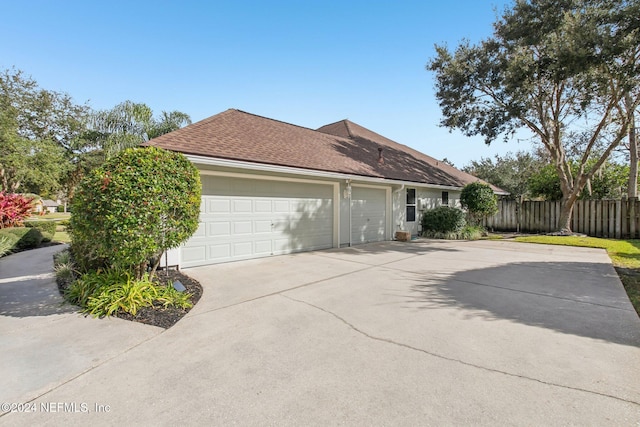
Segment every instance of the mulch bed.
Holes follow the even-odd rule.
[[[165,307],[158,305],[159,306],[145,307],[139,309],[135,316],[124,312],[118,312],[115,317],[136,322],[142,323],[167,329],[174,325],[192,309],[183,309],[175,307]],[[177,270],[169,270],[168,273],[164,271],[157,272],[156,280],[159,280],[165,283],[170,280],[172,283],[178,279],[185,287],[187,292],[192,295],[191,302],[194,307],[203,293],[200,283]]]
[[[155,280],[164,284],[168,281],[172,282],[179,280],[186,288],[186,292],[192,294],[191,298],[192,308],[186,309],[171,307],[166,308],[161,305],[140,308],[135,316],[124,312],[118,312],[114,317],[168,329],[176,323],[190,311],[197,303],[201,297],[203,292],[202,287],[199,282],[184,274],[176,270],[157,271]],[[69,283],[62,282],[57,280],[58,288],[62,294]]]

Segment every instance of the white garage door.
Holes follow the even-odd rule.
[[[386,239],[386,190],[363,187],[352,187],[351,232],[352,244],[382,241]]]
[[[203,192],[199,227],[197,231],[181,249],[181,266],[188,267],[269,256],[301,251],[331,248],[333,244],[333,190],[331,185],[324,185],[210,176],[202,175]]]

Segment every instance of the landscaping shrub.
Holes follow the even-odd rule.
[[[84,274],[73,282],[65,291],[65,298],[71,303],[77,305],[82,308],[86,308],[89,298],[96,294],[102,289],[115,284],[126,282],[127,278],[126,272],[120,269],[109,269],[105,271],[101,270]]]
[[[443,234],[450,233],[457,233],[465,227],[466,223],[464,212],[458,208],[446,206],[441,206],[433,209],[425,211],[421,218],[423,234],[430,237],[434,237],[434,233],[439,233]]]
[[[30,228],[37,228],[42,234],[43,238],[43,242],[51,242],[55,234],[57,225],[55,221],[25,221],[24,223],[25,227]]]
[[[34,198],[25,196],[20,194],[0,192],[0,228],[18,227],[22,225],[23,221],[30,216],[33,209],[33,202]]]
[[[87,299],[86,312],[97,317],[110,316],[121,310],[135,316],[139,308],[150,306],[158,295],[158,291],[147,275],[140,280],[133,280],[127,274],[126,281],[114,284],[101,288]]]
[[[75,281],[77,270],[73,261],[69,250],[66,249],[53,255],[54,267],[56,282],[59,286],[61,290],[66,290],[69,286],[69,285]]]
[[[137,279],[141,279],[150,258],[158,258],[168,248],[176,247],[190,237],[198,228],[201,184],[198,171],[184,155],[152,147],[123,150],[86,176],[77,190],[72,204],[71,231],[73,257],[81,268],[90,270],[102,267],[114,267],[132,271]]]
[[[461,192],[460,202],[462,207],[467,210],[471,221],[474,224],[479,224],[482,219],[488,216],[494,215],[498,211],[497,204],[497,197],[489,185],[479,182],[475,182],[466,185]]]
[[[81,307],[84,312],[97,317],[110,316],[121,312],[128,313],[135,316],[140,308],[158,305],[166,307],[173,306],[185,309],[192,306],[190,301],[191,293],[182,293],[175,290],[171,284],[159,285],[153,283],[148,274],[144,274],[142,278],[138,280],[134,279],[126,270],[115,269],[86,273],[72,283],[64,293],[68,301]]]
[[[20,250],[31,249],[39,247],[43,240],[43,236],[39,229],[35,228],[17,227],[11,227],[11,228],[0,229],[0,236],[8,236],[13,242],[12,250]]]
[[[14,239],[13,238],[7,235],[0,235],[0,257],[1,257],[11,252],[17,239],[18,238]]]

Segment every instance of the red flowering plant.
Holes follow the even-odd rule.
[[[20,194],[0,192],[0,228],[6,228],[20,226],[24,223],[22,222],[31,215],[33,208],[33,204],[34,198],[26,197]]]

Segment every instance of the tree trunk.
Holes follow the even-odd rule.
[[[558,223],[558,228],[561,234],[572,234],[571,225],[571,220],[575,199],[567,197],[563,197],[561,201],[561,205],[559,218]]]
[[[632,199],[637,197],[638,171],[638,150],[636,137],[635,132],[635,120],[632,119],[630,123],[628,138],[629,138],[630,162],[630,167],[628,185],[628,198]],[[632,116],[633,119],[633,113]]]

